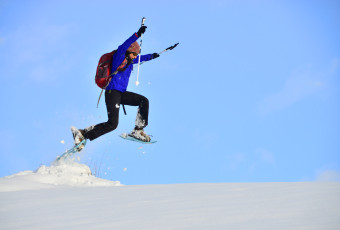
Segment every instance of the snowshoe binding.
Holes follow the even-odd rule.
[[[151,140],[150,136],[145,133],[143,129],[139,129],[135,128],[130,134],[127,135],[131,137],[132,137],[144,142],[150,142]]]
[[[75,146],[80,145],[77,147],[77,151],[80,152],[85,146],[84,144],[78,145],[85,139],[84,134],[84,130],[78,130],[76,127],[72,126],[71,129],[73,135],[74,141]]]

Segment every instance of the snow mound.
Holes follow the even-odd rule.
[[[0,192],[12,191],[27,190],[41,189],[46,188],[52,188],[58,186],[70,186],[79,187],[86,186],[84,187],[93,186],[117,186],[121,185],[119,181],[111,181],[99,178],[93,176],[90,169],[87,165],[74,162],[61,162],[63,163],[56,164],[49,166],[42,165],[35,171],[24,171],[13,175],[0,178]]]

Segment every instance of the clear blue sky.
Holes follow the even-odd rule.
[[[26,170],[35,170],[41,164],[48,165],[67,148],[71,147],[73,141],[69,126],[82,128],[105,121],[107,117],[104,100],[96,109],[96,104],[100,91],[93,81],[98,60],[102,54],[115,49],[140,27],[141,18],[146,17],[147,30],[143,37],[143,53],[159,52],[173,44],[181,43],[175,50],[162,54],[160,58],[143,64],[140,70],[140,86],[135,86],[137,67],[131,76],[129,90],[145,95],[150,101],[150,118],[146,132],[153,135],[159,142],[153,145],[142,145],[122,140],[117,134],[133,130],[136,113],[136,107],[127,107],[128,116],[121,114],[119,127],[115,131],[88,143],[80,158],[103,178],[117,180],[124,184],[146,184],[210,182],[310,181],[340,178],[340,2],[336,0],[316,1],[269,1],[265,0],[223,1],[131,1],[127,4],[123,1],[33,1],[1,0],[0,5],[0,74],[1,78],[0,177]]]

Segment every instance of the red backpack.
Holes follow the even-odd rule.
[[[113,56],[116,51],[117,50],[112,51],[112,52],[102,55],[98,63],[95,79],[96,84],[101,88],[104,89],[107,87],[110,82],[112,78],[112,74],[110,73]]]
[[[112,51],[112,52],[102,55],[98,63],[95,79],[96,84],[102,89],[97,103],[97,107],[98,109],[99,102],[104,89],[108,86],[113,76],[116,74],[120,71],[122,71],[126,70],[127,66],[127,61],[125,58],[124,60],[114,73],[110,73],[111,71],[111,67],[113,59],[113,55],[115,54],[117,50]],[[126,113],[125,109],[123,104],[124,113],[126,114]]]

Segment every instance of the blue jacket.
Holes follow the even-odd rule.
[[[127,63],[127,67],[124,71],[120,72],[113,76],[111,81],[107,87],[106,86],[106,90],[117,90],[121,92],[125,92],[127,89],[128,84],[131,73],[133,69],[133,64],[135,64],[138,64],[139,55],[137,58],[133,60],[132,64]],[[119,46],[117,50],[113,56],[113,59],[111,67],[111,73],[114,73],[120,65],[121,65],[125,58],[125,54],[127,50],[133,42],[134,42],[139,38],[137,34],[135,32],[131,37],[126,40],[123,44]],[[153,59],[153,55],[152,54],[149,54],[145,55],[141,55],[141,62],[146,61],[148,61]]]

